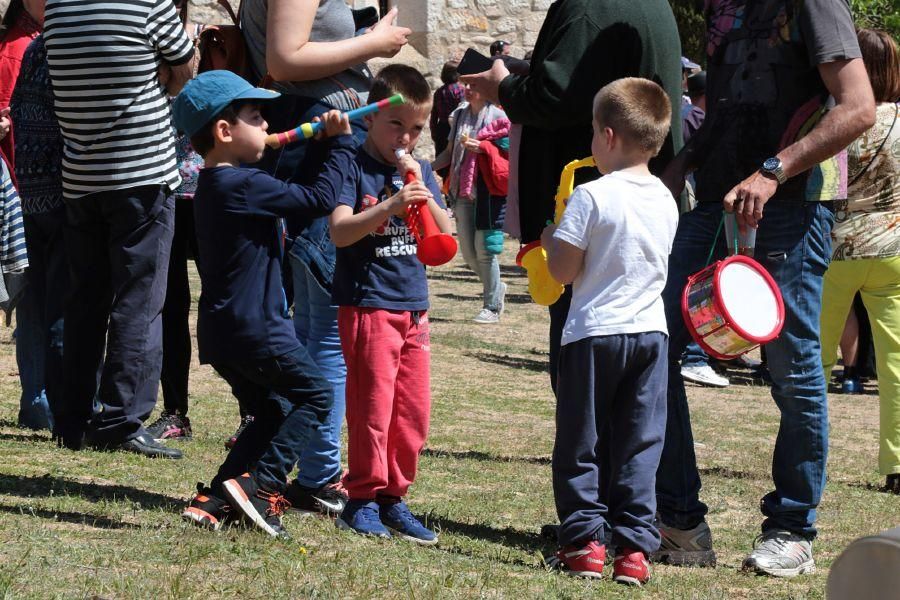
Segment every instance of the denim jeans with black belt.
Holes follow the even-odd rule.
[[[763,530],[783,529],[811,539],[816,536],[816,511],[825,485],[828,433],[826,385],[821,360],[819,330],[823,277],[830,259],[833,210],[829,203],[776,201],[766,204],[757,235],[755,259],[773,276],[784,298],[785,320],[781,335],[766,346],[769,367],[773,381],[771,393],[781,414],[772,463],[773,489],[762,498]],[[664,294],[670,338],[669,355],[668,417],[665,444],[657,478],[658,511],[664,523],[688,530],[703,521],[708,507],[699,499],[700,483],[685,389],[677,362],[690,339],[681,313],[680,296],[688,276],[704,268],[723,211],[720,203],[700,203],[693,211],[681,217],[670,258],[668,279]],[[719,237],[713,259],[725,256],[724,235]],[[729,427],[727,420],[717,426]]]

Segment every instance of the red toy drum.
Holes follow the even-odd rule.
[[[778,286],[761,265],[749,257],[737,255],[717,262],[690,276],[682,294],[682,311],[688,330],[696,342],[711,356],[718,359],[732,359],[774,339],[780,334],[784,320],[784,305]]]

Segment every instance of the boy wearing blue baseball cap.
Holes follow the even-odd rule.
[[[268,125],[260,114],[260,104],[280,94],[255,87],[229,71],[208,71],[188,83],[176,99],[172,109],[176,128],[190,136],[192,145],[204,159],[193,203],[199,253],[198,267],[202,283],[197,330],[200,363],[210,364],[229,383],[236,398],[256,417],[239,438],[208,488],[198,484],[198,492],[181,516],[201,526],[216,529],[227,519],[242,513],[253,524],[274,537],[287,537],[280,518],[288,504],[283,497],[287,478],[314,428],[324,421],[333,404],[332,389],[294,333],[294,327],[287,315],[281,277],[283,251],[281,217],[313,218],[329,214],[336,205],[345,173],[350,171],[355,152],[348,120],[336,110],[322,115],[330,154],[315,182],[308,187],[280,181],[260,170],[239,165],[257,162],[262,157]]]

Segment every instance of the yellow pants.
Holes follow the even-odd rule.
[[[879,469],[882,475],[900,473],[900,256],[891,258],[833,261],[824,277],[821,329],[822,356],[827,382],[836,361],[837,348],[855,293],[859,292],[869,315],[875,348],[880,404],[880,430]]]

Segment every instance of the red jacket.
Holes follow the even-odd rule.
[[[16,22],[8,31],[6,36],[0,43],[0,109],[8,107],[21,66],[22,58],[28,46],[40,32],[41,28],[39,24],[34,21],[26,11],[22,11]],[[14,143],[13,130],[11,126],[9,133],[0,143],[0,154],[7,164],[12,178],[15,184],[14,171]]]
[[[479,172],[492,196],[506,196],[508,192],[509,168],[508,155],[491,142],[484,140],[481,144],[482,153],[478,154],[477,161]]]

